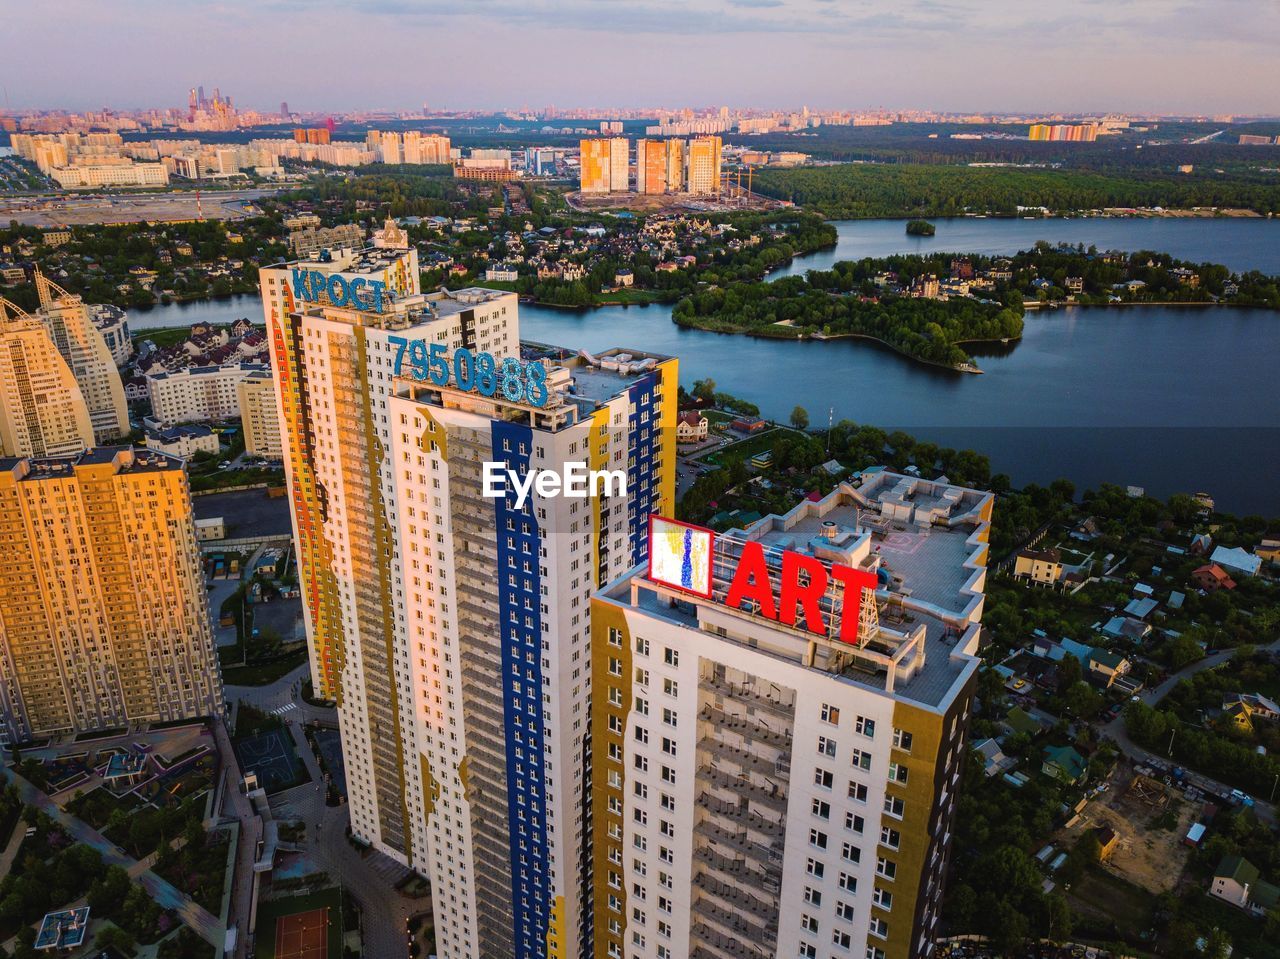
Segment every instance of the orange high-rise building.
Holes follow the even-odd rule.
[[[666,144],[659,140],[638,140],[636,148],[636,192],[644,194],[663,194],[667,188],[667,153]]]
[[[583,139],[580,144],[580,191],[584,193],[607,193],[611,190],[610,167],[610,140],[601,138]]]
[[[6,460],[0,469],[0,716],[0,742],[16,742],[39,736],[79,733],[137,723],[167,722],[222,714],[223,698],[186,472],[182,459],[153,451],[104,447],[67,457]]]

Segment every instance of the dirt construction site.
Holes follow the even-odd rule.
[[[1109,827],[1117,838],[1114,848],[1104,856],[1105,869],[1119,877],[1154,894],[1170,891],[1177,885],[1190,851],[1182,841],[1198,812],[1198,804],[1188,801],[1179,790],[1136,772],[1132,777],[1118,776],[1104,792],[1093,797],[1054,838],[1061,848],[1069,849],[1091,830]]]

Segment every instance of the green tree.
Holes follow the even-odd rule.
[[[807,410],[802,405],[798,405],[793,408],[790,417],[790,421],[793,427],[798,430],[807,430],[810,422]]]

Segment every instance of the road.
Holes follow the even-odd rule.
[[[279,820],[295,819],[307,823],[307,833],[303,848],[317,868],[328,873],[359,903],[363,916],[363,955],[389,959],[408,959],[408,947],[405,932],[409,918],[431,910],[430,898],[414,899],[399,892],[394,886],[409,873],[406,868],[378,852],[357,850],[347,838],[348,806],[327,807],[322,786],[323,774],[306,740],[303,727],[310,721],[336,726],[335,709],[311,705],[301,699],[301,688],[310,671],[305,663],[273,683],[258,687],[227,686],[225,691],[228,702],[243,701],[260,710],[279,714],[286,722],[312,781],[271,797],[272,815]]]
[[[246,208],[260,198],[279,192],[276,188],[255,188],[236,190],[203,190],[197,211],[196,187],[185,189],[129,193],[94,193],[62,191],[0,198],[0,221],[17,220],[21,224],[42,227],[195,220],[200,213],[206,219],[235,219],[247,215]]]
[[[1157,686],[1139,693],[1139,698],[1149,706],[1155,706],[1182,681],[1209,669],[1213,669],[1226,663],[1235,655],[1236,650],[1232,649],[1218,652],[1204,658],[1174,674]],[[1169,763],[1169,756],[1160,757],[1140,747],[1129,738],[1122,715],[1101,727],[1102,734],[1115,742],[1120,751],[1137,763],[1149,764],[1153,761]],[[1223,795],[1231,794],[1232,787],[1196,772],[1188,771],[1185,777],[1189,783],[1205,791]],[[1271,824],[1276,823],[1276,806],[1272,803],[1255,799],[1255,809],[1260,819]],[[1280,640],[1257,649],[1272,652],[1280,650]]]

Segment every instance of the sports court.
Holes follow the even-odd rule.
[[[328,906],[277,918],[274,959],[326,959],[329,918]]]
[[[292,739],[287,731],[282,729],[273,729],[238,741],[234,745],[242,770],[256,773],[258,781],[269,795],[306,781],[305,770],[297,756]]]

